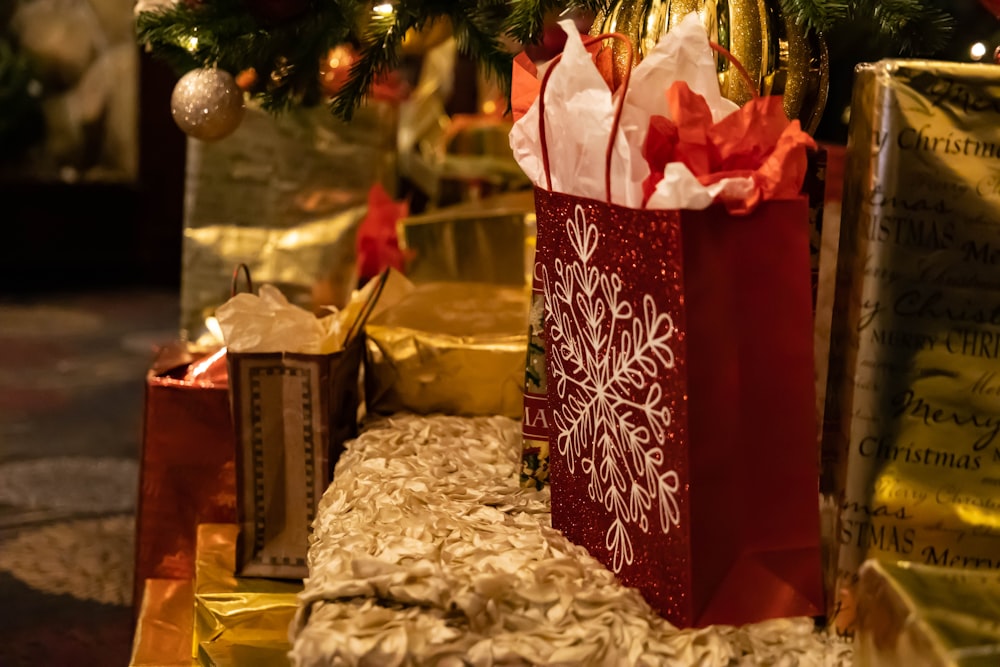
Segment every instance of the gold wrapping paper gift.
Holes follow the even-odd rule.
[[[885,563],[872,560],[862,565],[857,591],[857,627],[855,641],[855,665],[861,667],[992,667],[1000,664],[1000,573],[972,571],[930,566],[907,562]]]
[[[821,486],[827,508],[837,508],[837,521],[830,521],[830,583],[835,593],[834,620],[840,632],[851,633],[853,589],[861,563],[870,558],[985,570],[1000,569],[1000,171],[1000,70],[994,66],[893,59],[857,68],[847,158],[824,433],[824,467]]]
[[[191,580],[146,579],[143,588],[142,602],[137,622],[129,667],[191,667],[198,664],[192,656],[192,644],[194,609],[194,590]]]
[[[526,284],[530,271],[534,233],[534,203],[532,191],[502,195],[475,202],[456,205],[429,213],[400,220],[398,226],[400,246],[408,256],[406,275],[413,283],[453,281],[491,283],[514,286]]]
[[[188,143],[181,290],[181,338],[195,342],[209,337],[206,322],[230,296],[233,267],[246,262],[257,282],[277,285],[292,302],[309,310],[324,305],[344,306],[356,284],[354,236],[365,214],[368,191],[375,182],[382,183],[390,194],[396,190],[398,109],[390,103],[373,102],[359,109],[349,124],[334,118],[324,106],[295,109],[276,117],[256,107],[250,107],[240,128],[226,142],[207,143],[192,140]]]
[[[372,318],[366,327],[365,392],[369,412],[388,414],[403,411],[425,414],[440,413],[463,415],[503,415],[519,419],[522,411],[522,390],[527,333],[528,294],[526,290],[478,283],[428,283],[417,287],[400,302]]]
[[[202,524],[198,528],[194,592],[195,616],[194,653],[204,665],[216,667],[235,665],[242,667],[288,665],[285,655],[289,649],[288,628],[297,607],[297,595],[302,589],[301,583],[282,582],[266,579],[239,578],[234,576],[238,527],[230,524]]]

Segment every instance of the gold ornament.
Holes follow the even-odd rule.
[[[804,27],[796,23],[795,17],[786,15],[779,0],[616,0],[606,12],[598,14],[591,33],[619,32],[629,38],[635,47],[636,63],[655,46],[661,36],[692,12],[698,13],[712,40],[728,50],[746,68],[761,95],[783,95],[786,114],[791,118],[798,118],[807,132],[815,131],[825,107],[829,82],[829,55],[823,39],[814,32],[806,33]],[[721,91],[725,97],[741,105],[751,97],[735,68],[722,55],[717,55]],[[612,45],[615,65],[619,74],[625,66],[625,47]]]
[[[171,99],[172,114],[175,122],[188,136],[204,141],[215,141],[226,137],[238,128],[244,116],[244,105],[243,92],[229,73],[215,68],[203,68],[190,71],[181,77],[174,88]]]
[[[320,66],[320,85],[324,93],[331,96],[338,94],[349,78],[351,69],[357,59],[358,55],[354,47],[349,44],[341,44],[331,49],[326,57],[322,59]]]

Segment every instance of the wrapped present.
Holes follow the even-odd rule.
[[[1000,207],[996,162],[1000,144],[1000,72],[994,66],[905,60],[859,66],[856,77],[844,187],[839,260],[832,329],[821,489],[828,505],[840,511],[827,536],[836,560],[834,617],[841,632],[851,632],[851,600],[859,566],[868,558],[980,569],[1000,568],[1000,504],[997,484],[1000,479],[1000,302],[1000,264],[997,253]]]
[[[527,263],[526,254],[533,239],[534,202],[530,192],[500,195],[480,201],[455,205],[420,215],[402,219],[399,224],[400,247],[407,258],[406,276],[415,283],[434,282],[475,282],[517,286],[526,284]]]
[[[231,524],[204,524],[198,527],[197,563],[194,584],[194,639],[193,654],[207,667],[238,665],[283,665],[288,663],[284,656],[289,649],[288,629],[297,607],[297,595],[302,589],[301,583],[236,577],[234,573],[236,565],[238,526]]]
[[[522,423],[522,461],[520,475],[521,485],[526,488],[535,488],[539,490],[549,482],[549,434],[550,426],[548,422],[546,350],[544,319],[545,309],[545,298],[540,275],[536,274],[533,280],[529,318],[527,351],[525,369]]]
[[[140,483],[136,521],[136,546],[134,607],[140,609],[144,583],[148,579],[172,579],[189,580],[193,578],[196,528],[200,522],[235,522],[236,516],[235,440],[230,410],[225,356],[223,351],[200,357],[189,352],[186,345],[178,343],[164,348],[158,355],[147,375],[146,381]]]
[[[148,579],[144,582],[141,607],[138,616],[129,667],[191,667],[198,664],[192,656],[192,642],[194,618],[194,594],[192,580],[168,579]]]
[[[328,305],[345,306],[356,284],[354,235],[365,214],[368,191],[374,183],[381,183],[391,195],[396,189],[396,150],[397,106],[386,102],[373,102],[358,111],[350,124],[334,118],[324,106],[289,110],[278,118],[258,108],[249,108],[239,129],[224,141],[212,143],[189,141],[187,158],[181,296],[181,336],[195,342],[207,336],[206,320],[229,298],[232,266],[247,263],[258,281],[278,286],[294,304],[309,310]]]
[[[527,323],[527,292],[523,289],[476,283],[429,283],[419,286],[392,307],[372,317],[366,327],[365,384],[366,405],[369,412],[384,414],[405,411],[427,414],[437,412],[461,415],[501,415],[519,417],[522,410],[522,387]]]
[[[857,618],[855,642],[855,664],[859,667],[894,667],[902,665],[918,667],[985,667],[1000,664],[1000,574],[924,565],[911,562],[882,562],[871,560],[862,565],[857,586]]]
[[[502,116],[505,101],[483,76],[476,81],[456,81],[457,42],[449,38],[428,50],[423,59],[418,83],[400,109],[399,154],[400,173],[426,200],[430,209],[450,206],[464,201],[475,201],[510,191],[527,189],[530,185],[512,156],[507,136],[510,130],[510,120]],[[458,93],[475,95],[477,113],[448,115],[446,107],[449,98]]]
[[[613,95],[572,25],[561,61],[547,68],[536,98],[510,136],[522,166],[536,185],[537,261],[545,297],[552,523],[646,597],[650,604],[676,625],[741,624],[775,617],[819,614],[824,606],[821,582],[807,201],[800,196],[811,139],[783,115],[780,98],[757,98],[740,109],[720,96],[714,56],[699,18],[693,13],[667,34]],[[606,35],[589,42],[597,49]]]
[[[261,286],[259,294],[238,294],[217,309],[217,316],[227,344],[232,411],[236,440],[236,462],[239,502],[237,506],[241,533],[236,570],[241,575],[300,579],[307,575],[306,556],[309,534],[318,501],[328,486],[345,441],[356,435],[359,403],[359,373],[364,347],[363,327],[388,278],[388,273],[368,284],[343,311],[320,318],[292,304],[272,285]]]

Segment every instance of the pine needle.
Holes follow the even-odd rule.
[[[332,47],[347,43],[358,45],[360,53],[349,74],[348,80],[332,101],[332,111],[346,120],[362,102],[377,79],[398,65],[405,33],[446,17],[451,20],[461,52],[475,59],[484,71],[496,79],[503,90],[510,90],[511,58],[505,38],[525,44],[540,41],[546,16],[572,8],[600,13],[612,6],[612,0],[391,0],[392,11],[384,14],[374,12],[368,0],[311,0],[306,10],[292,19],[271,24],[262,21],[248,10],[245,0],[211,0],[193,5],[183,2],[167,8],[141,13],[137,20],[138,39],[180,73],[198,67],[218,66],[234,74],[253,66],[261,83],[251,93],[267,109],[278,110],[322,96],[319,85],[320,62]],[[931,5],[932,0],[779,0],[785,12],[810,29],[824,32],[861,26],[903,54],[929,54],[939,48],[949,37],[955,23],[947,13]]]

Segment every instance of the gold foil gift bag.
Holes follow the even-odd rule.
[[[821,485],[827,507],[838,511],[830,539],[830,581],[836,591],[835,621],[839,630],[851,633],[858,568],[868,558],[984,570],[1000,569],[1000,186],[1000,69],[991,66],[894,59],[857,68],[846,171],[824,440],[824,472]]]
[[[277,289],[269,285],[261,286],[259,296],[239,293],[216,311],[227,341],[231,401],[236,439],[236,464],[240,534],[237,549],[237,575],[300,579],[307,575],[306,552],[318,501],[329,484],[345,441],[356,436],[360,400],[359,373],[364,347],[363,327],[385,285],[388,273],[370,282],[343,311],[320,318],[289,303]]]

